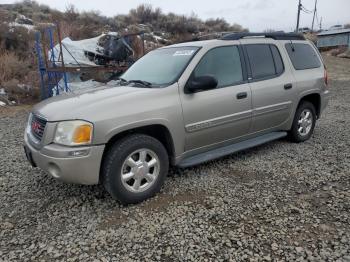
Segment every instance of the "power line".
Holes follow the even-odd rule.
[[[317,0],[314,1],[316,1],[315,5],[315,9],[313,10],[311,10],[307,9],[303,4],[302,6],[301,0],[298,1],[298,6],[297,19],[296,30],[294,31],[298,32],[299,30],[300,19],[300,15],[301,11],[307,14],[309,14],[314,13],[313,18],[312,27],[312,31],[313,29],[313,27],[315,18],[316,10]]]
[[[304,12],[309,14],[313,12],[314,11],[309,10],[303,5],[301,5],[302,11],[304,11]]]
[[[300,10],[307,14],[311,14],[312,12],[309,11],[304,9],[302,9]]]

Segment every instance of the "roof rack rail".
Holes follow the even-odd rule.
[[[225,36],[229,34],[233,34],[236,32],[229,31],[231,32],[224,31],[222,32],[213,32],[203,35],[199,35],[194,37],[191,41],[196,41],[207,40],[220,39]]]
[[[292,33],[273,32],[271,33],[248,33],[242,32],[244,33],[235,33],[224,35],[225,36],[221,37],[221,40],[239,40],[246,37],[260,37],[271,38],[275,40],[305,40],[305,38],[302,34]]]

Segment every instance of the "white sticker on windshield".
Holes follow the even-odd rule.
[[[175,56],[191,56],[194,52],[194,50],[179,50],[181,51],[177,51],[172,55]]]

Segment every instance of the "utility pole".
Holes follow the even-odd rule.
[[[314,28],[314,23],[315,17],[317,10],[317,0],[315,0],[315,4],[313,17],[311,31],[312,33]]]
[[[300,31],[299,30],[299,26],[300,16],[301,9],[302,3],[301,5],[301,0],[299,0],[298,7],[297,22],[296,28],[296,32]]]
[[[319,28],[321,32],[322,30],[322,18],[321,16],[320,21]]]

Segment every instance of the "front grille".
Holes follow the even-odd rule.
[[[31,121],[31,132],[34,137],[40,141],[41,141],[42,138],[44,133],[46,124],[47,122],[46,120],[35,115],[33,115]]]

